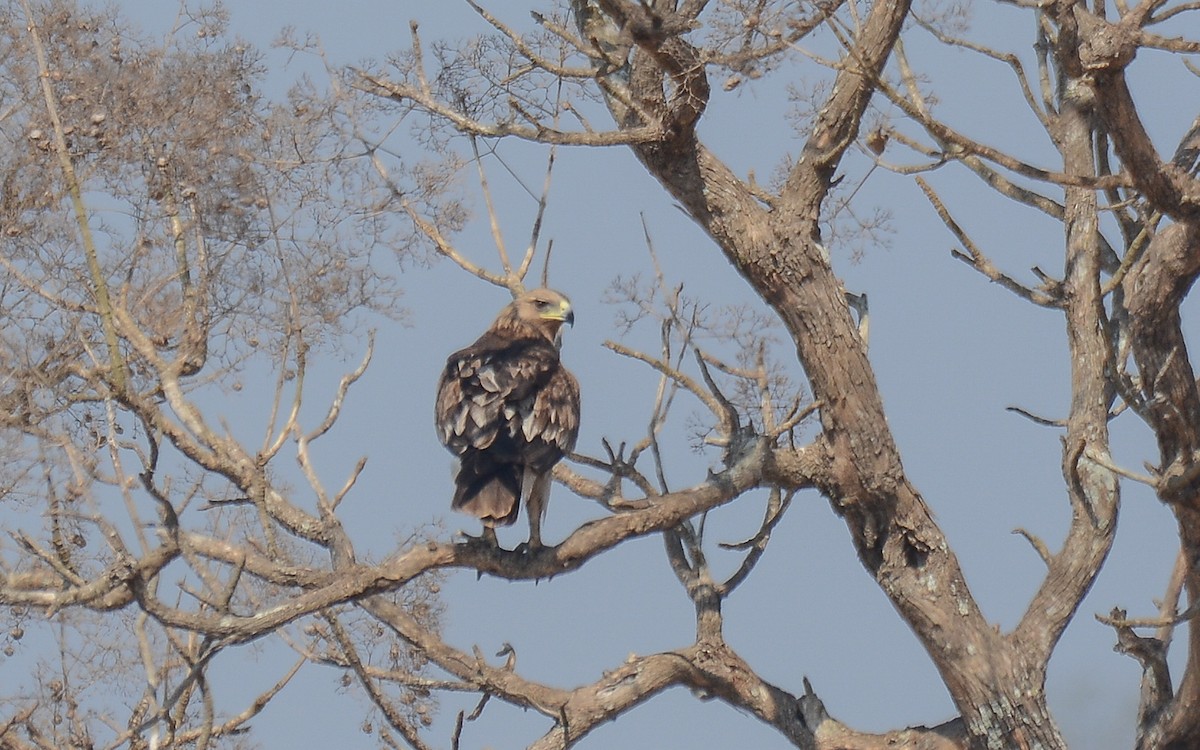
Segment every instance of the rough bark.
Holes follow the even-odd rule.
[[[1088,44],[1081,43],[1077,51],[1081,66],[1089,72],[1098,113],[1129,176],[1151,208],[1177,222],[1158,232],[1123,281],[1132,357],[1139,374],[1138,412],[1155,433],[1159,451],[1156,488],[1159,498],[1171,508],[1178,521],[1182,559],[1186,561],[1184,587],[1192,604],[1200,595],[1200,495],[1200,396],[1182,329],[1180,307],[1200,271],[1200,182],[1189,172],[1190,160],[1162,160],[1141,120],[1125,77],[1152,11],[1139,5],[1113,24],[1079,11],[1080,25],[1089,29]],[[1161,680],[1157,668],[1145,669],[1138,747],[1180,750],[1200,745],[1200,625],[1194,617],[1187,622],[1188,654],[1184,675],[1175,694],[1154,687]],[[1192,132],[1183,136],[1179,151],[1184,157],[1192,144]]]
[[[1159,447],[1158,496],[1172,508],[1178,521],[1183,559],[1187,560],[1184,581],[1190,603],[1200,598],[1200,572],[1195,561],[1200,560],[1200,468],[1196,452],[1200,444],[1200,396],[1182,330],[1179,307],[1200,269],[1200,232],[1191,224],[1179,223],[1162,230],[1149,245],[1143,258],[1124,281],[1134,354],[1141,378],[1143,403],[1140,411],[1155,433]],[[1139,748],[1167,748],[1179,750],[1200,744],[1200,625],[1194,617],[1188,621],[1188,659],[1177,693],[1144,692],[1154,703],[1142,706],[1142,713],[1155,717],[1139,734]],[[1149,671],[1143,680],[1155,679]]]
[[[644,165],[710,235],[732,263],[782,319],[791,334],[815,397],[821,404],[821,440],[831,461],[818,486],[848,524],[861,561],[922,641],[942,675],[960,712],[972,746],[1063,747],[1064,743],[1048,712],[1042,687],[1045,661],[1026,655],[1027,639],[1005,639],[986,622],[971,596],[958,562],[917,490],[908,482],[887,423],[873,372],[840,284],[820,243],[819,212],[842,154],[857,134],[862,114],[908,9],[907,1],[875,3],[778,201],[768,209],[688,129],[676,129],[674,138],[633,146]],[[633,92],[650,110],[664,100],[662,72],[652,67],[656,55],[645,55],[633,72]],[[1068,618],[1061,616],[1041,639],[1050,646]],[[1070,589],[1071,601],[1078,601],[1081,587],[1073,583],[1056,587]],[[1085,565],[1087,582],[1095,570]]]

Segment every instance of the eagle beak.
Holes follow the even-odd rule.
[[[557,308],[545,310],[541,315],[544,319],[559,321],[563,322],[573,327],[575,317],[573,309],[568,301],[562,299]]]

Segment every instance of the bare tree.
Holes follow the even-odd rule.
[[[4,190],[0,200],[3,243],[3,502],[18,516],[2,559],[10,649],[47,621],[60,653],[1,699],[0,747],[239,745],[246,727],[305,663],[332,666],[363,692],[379,725],[364,726],[386,746],[458,746],[492,700],[538,713],[544,729],[534,748],[564,748],[675,685],[743,710],[801,748],[1065,748],[1044,690],[1048,663],[1114,544],[1122,480],[1148,483],[1179,519],[1181,556],[1160,612],[1153,618],[1109,617],[1119,646],[1143,666],[1138,748],[1189,748],[1199,742],[1196,537],[1200,400],[1178,312],[1195,276],[1196,126],[1164,160],[1144,128],[1124,73],[1140,49],[1200,53],[1200,43],[1179,36],[1195,4],[1016,3],[1036,33],[1009,50],[969,38],[947,13],[895,1],[817,3],[578,0],[534,11],[532,23],[467,0],[492,33],[459,44],[426,41],[414,23],[409,48],[388,63],[333,75],[330,97],[303,85],[278,107],[260,98],[255,52],[225,38],[220,14],[181,16],[180,33],[159,46],[140,39],[111,15],[29,0],[3,13]],[[555,546],[517,551],[413,533],[383,562],[361,560],[339,517],[366,459],[330,486],[313,458],[370,358],[371,340],[353,337],[355,314],[394,313],[394,280],[370,248],[428,246],[483,282],[518,291],[532,272],[556,149],[573,145],[629,149],[761,298],[762,309],[714,309],[667,280],[621,278],[612,288],[628,326],[654,330],[653,351],[611,340],[613,354],[645,364],[658,378],[651,412],[638,436],[556,468],[555,477],[599,512]],[[1030,417],[1062,433],[1062,495],[1072,517],[1065,538],[1050,544],[1026,532],[1046,571],[1017,626],[1004,633],[985,618],[948,541],[902,464],[869,359],[867,300],[844,289],[829,254],[879,240],[880,221],[838,174],[849,167],[912,175],[960,246],[956,256],[1023,302],[1061,312],[1072,368],[1066,418]],[[867,734],[832,718],[810,685],[773,685],[725,639],[724,602],[752,575],[795,496],[816,490],[845,523],[860,563],[923,646],[960,714],[947,723]],[[669,567],[695,606],[695,637],[687,646],[630,658],[571,690],[523,674],[510,646],[501,665],[441,637],[438,572],[459,569],[512,581],[535,581],[575,571],[628,539],[661,535]],[[940,115],[927,77],[906,54],[906,41],[930,38],[1005,65],[1057,157],[1044,164],[982,142]],[[767,185],[735,173],[699,135],[717,80],[726,92],[805,69],[818,83],[795,94],[802,144]],[[1062,223],[1062,268],[1025,283],[979,245],[932,171],[973,173],[985,189]],[[528,248],[508,252],[483,166],[488,149],[506,137],[548,146],[547,171]],[[296,654],[245,709],[225,716],[215,709],[213,663],[268,637]],[[703,409],[687,426],[696,444],[716,453],[721,467],[681,488],[668,483],[664,454],[685,399]],[[497,244],[497,263],[483,263],[454,245],[466,217],[453,177],[474,165]],[[759,530],[721,552],[738,556],[731,573],[717,573],[708,511],[765,497]],[[1142,474],[1118,466],[1110,453],[1110,423],[1122,411],[1139,416],[1159,440],[1158,464]],[[234,397],[265,373],[274,380],[257,447],[221,422],[214,396]],[[312,415],[305,381],[317,354],[352,349],[366,354]],[[477,693],[476,710],[458,714],[449,738],[430,731],[439,692]],[[430,153],[425,163],[397,156],[386,137],[397,111]],[[119,667],[99,676],[64,655],[103,642]],[[1175,626],[1186,624],[1187,669],[1176,687],[1166,664]],[[134,699],[124,701],[91,688],[118,675]]]
[[[1196,389],[1178,310],[1195,276],[1195,127],[1183,137],[1172,160],[1162,159],[1142,124],[1124,73],[1142,48],[1195,54],[1200,42],[1155,32],[1156,25],[1182,32],[1192,4],[1015,4],[1035,19],[1034,58],[959,36],[947,13],[899,2],[797,4],[587,1],[533,14],[533,26],[471,1],[495,33],[461,48],[428,44],[414,25],[410,53],[394,67],[361,71],[358,87],[474,139],[516,138],[543,144],[629,148],[784,324],[819,417],[819,432],[802,446],[790,435],[802,411],[769,383],[767,364],[717,365],[698,334],[703,328],[677,296],[662,297],[663,350],[653,356],[613,347],[650,364],[675,388],[690,391],[712,411],[709,439],[724,449],[724,471],[686,490],[670,492],[633,466],[638,456],[655,447],[659,412],[645,441],[629,453],[581,461],[613,475],[601,488],[563,471],[562,480],[620,512],[582,529],[545,554],[564,566],[577,564],[576,540],[623,521],[663,531],[672,567],[696,605],[697,633],[693,647],[636,659],[597,682],[556,696],[550,730],[537,747],[566,747],[594,727],[671,685],[687,685],[756,715],[799,747],[1063,747],[1065,743],[1045,699],[1045,668],[1105,560],[1115,536],[1121,479],[1148,482],[1179,517],[1183,552],[1159,617],[1140,622],[1112,613],[1119,646],[1145,668],[1137,746],[1182,748],[1196,745],[1196,627],[1192,609],[1178,613],[1180,587],[1195,597]],[[834,192],[848,158],[914,175],[958,164],[978,176],[986,187],[1063,223],[1062,274],[1036,269],[1038,282],[1025,284],[999,267],[954,217],[930,180],[916,179],[962,247],[958,257],[1026,302],[1061,311],[1072,365],[1070,410],[1064,420],[1035,419],[1063,430],[1062,475],[1072,523],[1059,545],[1026,534],[1046,564],[1045,576],[1016,627],[1003,633],[983,617],[951,548],[918,490],[904,472],[867,355],[865,299],[847,293],[831,268],[828,249],[854,201]],[[937,728],[910,727],[878,736],[855,732],[830,718],[810,688],[798,694],[765,682],[722,638],[721,602],[749,571],[793,493],[817,489],[845,521],[862,564],[922,643],[961,716]],[[940,116],[902,44],[909,36],[960,47],[1007,65],[1059,160],[1040,165],[971,137]],[[698,131],[717,80],[729,91],[765,75],[795,74],[798,59],[828,70],[828,85],[801,92],[803,144],[770,187],[737,175],[708,148]],[[746,562],[730,580],[716,580],[708,566],[701,538],[705,511],[764,485],[773,495],[761,532],[745,544]],[[1149,476],[1118,467],[1109,450],[1109,422],[1125,409],[1137,414],[1156,434],[1162,455]],[[1174,625],[1187,622],[1188,669],[1176,690],[1167,673],[1166,653]],[[714,372],[758,386],[757,403],[727,397]],[[496,574],[515,575],[534,561],[496,566]],[[1153,636],[1136,635],[1137,626],[1159,628]]]
[[[396,282],[372,257],[373,247],[403,246],[404,232],[378,210],[390,195],[367,187],[368,161],[347,159],[334,101],[302,85],[282,104],[263,99],[260,54],[227,36],[221,12],[182,13],[166,41],[146,39],[110,11],[93,11],[69,2],[21,1],[0,10],[3,199],[0,214],[3,335],[0,343],[5,541],[1,542],[7,657],[16,657],[0,691],[0,747],[245,747],[245,729],[306,663],[326,664],[367,679],[395,732],[411,734],[433,710],[425,656],[344,606],[355,590],[375,589],[374,605],[434,633],[442,613],[431,565],[408,571],[409,585],[385,585],[356,555],[337,518],[366,459],[329,486],[313,465],[314,448],[333,430],[345,397],[371,357],[371,337],[352,334],[366,315],[396,317]],[[269,635],[294,652],[288,666],[265,668],[244,682],[214,676],[216,665],[245,657],[246,645]],[[305,384],[312,360],[339,351],[363,358],[335,387]],[[237,434],[219,405],[247,391],[260,435]],[[227,695],[257,685],[257,696],[232,710]],[[420,544],[420,533],[398,527],[400,550]],[[285,455],[299,462],[299,471],[278,467]]]

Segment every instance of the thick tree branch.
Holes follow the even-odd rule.
[[[1141,120],[1128,87],[1123,69],[1097,71],[1093,88],[1097,104],[1097,112],[1103,119],[1116,151],[1135,186],[1156,209],[1177,220],[1193,222],[1200,221],[1200,183],[1183,168],[1171,162],[1162,162]]]
[[[1098,202],[1094,189],[1068,187],[1064,204],[1066,258],[1061,293],[1072,366],[1071,383],[1071,410],[1066,422],[1062,469],[1072,507],[1072,522],[1063,548],[1047,560],[1047,573],[1011,638],[1024,653],[1034,653],[1036,662],[1047,664],[1057,642],[1104,563],[1115,535],[1119,494],[1118,476],[1101,461],[1108,455],[1108,433],[1111,356],[1100,278],[1104,265],[1100,239]],[[1080,96],[1077,82],[1066,80],[1058,109],[1048,120],[1048,130],[1059,149],[1066,173],[1086,177],[1097,175],[1091,106],[1086,97]]]

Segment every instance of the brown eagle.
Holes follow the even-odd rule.
[[[450,355],[438,383],[435,422],[441,442],[460,459],[452,508],[481,518],[485,539],[495,544],[495,525],[510,525],[516,520],[522,498],[526,501],[530,527],[529,548],[541,547],[540,528],[551,484],[551,469],[575,444],[579,428],[580,396],[578,381],[560,362],[560,330],[564,322],[573,325],[574,314],[567,297],[551,289],[538,289],[522,294],[500,311],[490,328],[471,345]]]

